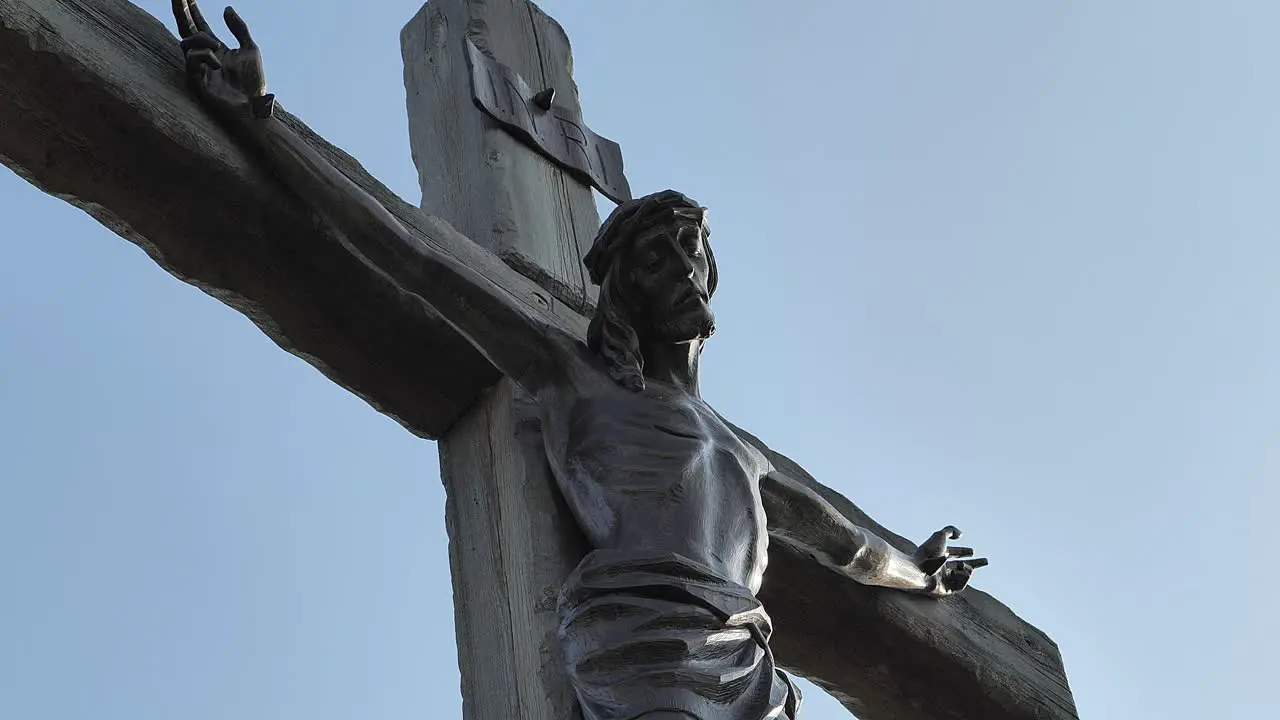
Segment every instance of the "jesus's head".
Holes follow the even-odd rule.
[[[594,244],[584,260],[593,281],[601,286],[599,303],[589,329],[588,344],[603,357],[611,375],[623,385],[636,390],[644,388],[644,360],[642,348],[666,345],[689,345],[694,358],[704,342],[714,331],[714,319],[709,303],[717,283],[717,269],[710,245],[705,209],[682,194],[668,190],[620,204],[602,226]]]

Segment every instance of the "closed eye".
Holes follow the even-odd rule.
[[[700,440],[703,439],[699,436],[690,432],[679,430],[660,424],[654,424],[653,427],[658,430],[667,434],[678,437],[694,440]]]

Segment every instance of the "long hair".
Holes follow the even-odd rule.
[[[642,232],[658,225],[683,219],[702,223],[706,209],[679,192],[666,190],[620,204],[604,222],[584,260],[592,282],[600,286],[599,300],[588,329],[587,346],[602,357],[609,375],[618,384],[637,392],[645,388],[643,373],[644,362],[636,329],[639,310],[631,296],[631,280],[625,262],[627,252]],[[708,263],[708,292],[713,294],[719,279],[713,252],[708,241],[704,247]]]

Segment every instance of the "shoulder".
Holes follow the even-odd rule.
[[[555,348],[539,388],[526,388],[541,399],[562,402],[589,396],[595,396],[615,388],[615,384],[609,376],[600,357],[589,349],[583,341],[564,333],[556,333],[551,341]]]

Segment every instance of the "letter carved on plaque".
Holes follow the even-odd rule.
[[[477,106],[497,121],[508,131],[561,167],[575,175],[618,204],[632,199],[629,185],[624,173],[621,149],[618,144],[591,131],[574,112],[567,108],[548,102],[553,94],[544,94],[545,101],[515,71],[485,55],[475,44],[467,40],[467,50],[472,80],[473,98]]]

